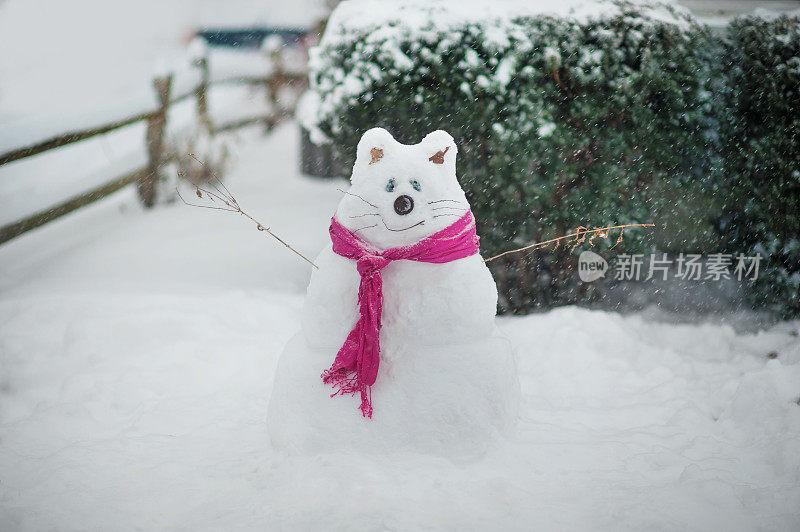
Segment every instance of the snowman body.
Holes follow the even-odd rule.
[[[518,384],[512,351],[508,341],[497,333],[495,322],[497,287],[479,254],[440,264],[397,259],[383,268],[383,298],[379,372],[371,391],[374,414],[372,419],[362,418],[356,397],[330,395],[335,391],[321,381],[320,374],[328,368],[359,317],[358,295],[360,279],[354,260],[338,256],[329,244],[317,258],[303,311],[302,330],[287,345],[279,362],[267,419],[273,444],[288,451],[311,453],[337,449],[377,452],[407,450],[456,457],[482,454],[496,436],[513,427],[518,400]],[[366,131],[360,142],[350,188],[336,210],[336,220],[364,241],[379,250],[410,245],[449,226],[470,208],[455,175],[456,146],[446,132],[433,132],[417,145],[400,145],[383,129]]]

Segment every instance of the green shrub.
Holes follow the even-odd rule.
[[[322,43],[311,59],[311,90],[316,99],[312,137],[330,142],[334,155],[345,168],[352,165],[359,136],[368,128],[382,125],[404,143],[418,142],[424,134],[439,127],[452,133],[459,146],[459,175],[477,218],[484,256],[567,233],[578,227],[652,222],[651,186],[655,183],[696,181],[708,172],[717,141],[711,131],[712,96],[709,87],[708,34],[688,16],[668,5],[610,0],[592,14],[562,16],[506,15],[471,18],[457,12],[457,3],[416,5],[413,13],[401,10],[396,18],[379,18],[358,12],[367,2],[343,2],[331,18]],[[515,312],[591,300],[596,286],[579,283],[575,266],[578,251],[563,247],[529,254],[517,253],[489,263],[500,289],[500,310]],[[615,252],[643,252],[649,243],[647,232],[633,229]],[[604,245],[593,246],[602,254]]]
[[[758,253],[763,257],[759,277],[754,286],[754,303],[777,310],[786,317],[800,315],[800,17],[783,16],[770,20],[754,17],[737,18],[729,26],[729,39],[726,62],[730,77],[726,101],[724,157],[719,183],[720,193],[730,197],[725,213],[719,220],[720,233],[727,238],[731,250],[753,256]]]

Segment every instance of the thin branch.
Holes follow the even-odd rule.
[[[294,253],[317,269],[320,269],[315,263],[302,254],[260,222],[254,218],[240,207],[238,201],[212,170],[210,170],[206,164],[198,159],[192,154],[187,154],[193,159],[201,164],[208,169],[210,174],[219,184],[224,190],[222,190],[212,182],[211,186],[216,190],[216,193],[209,190],[198,185],[194,185],[198,196],[202,198],[204,193],[212,202],[215,197],[224,203],[227,207],[222,207],[203,205],[192,203],[185,200],[176,186],[176,190],[180,199],[187,205],[200,208],[204,208],[238,213],[255,223],[258,231],[264,231]]]
[[[488,262],[509,254],[527,250],[538,249],[554,243],[558,246],[563,240],[573,238],[574,242],[570,252],[579,244],[585,241],[587,236],[589,236],[589,242],[598,237],[605,238],[611,230],[620,229],[620,234],[612,249],[622,240],[622,235],[625,228],[634,227],[653,227],[656,225],[651,223],[649,224],[629,224],[603,227],[594,229],[588,229],[581,226],[573,233],[563,236],[545,241],[532,244],[524,247],[506,251],[497,255],[484,259],[484,262]]]
[[[198,197],[202,197],[201,191],[205,193],[208,198],[213,202],[215,197],[233,210],[238,212],[239,205],[234,197],[228,192],[227,194],[223,192],[212,182],[212,185],[217,193],[212,192],[206,189],[201,189],[196,185],[195,185]],[[182,172],[178,172],[179,177],[184,180],[186,180],[186,175]],[[220,180],[209,170],[214,178],[218,181]]]
[[[176,191],[178,195],[182,202],[188,206],[217,210],[221,210],[229,212],[239,212],[233,209],[226,207],[221,207],[202,205],[197,204],[186,201],[182,196],[176,186]]]
[[[614,245],[612,245],[610,249],[614,249],[618,244],[622,242],[624,233],[624,228],[625,227],[621,228],[619,235]]]
[[[234,202],[236,202],[236,199],[225,185],[205,162],[199,159],[193,154],[189,152],[188,156],[195,160],[208,170],[209,172],[224,190],[229,198]],[[214,187],[222,194],[216,186]]]

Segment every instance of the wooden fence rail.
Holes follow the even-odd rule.
[[[200,80],[197,86],[182,94],[172,98],[172,76],[154,79],[153,84],[157,96],[158,106],[154,109],[131,116],[121,118],[83,130],[67,132],[24,147],[16,148],[0,154],[0,166],[117,130],[141,122],[146,122],[147,126],[145,140],[148,159],[146,166],[120,176],[114,176],[104,184],[16,222],[0,227],[0,244],[66,214],[100,199],[132,183],[136,183],[139,197],[146,207],[153,207],[159,170],[165,161],[165,138],[170,107],[191,98],[196,98],[196,110],[200,126],[210,135],[260,123],[269,130],[290,114],[290,110],[278,108],[278,91],[287,86],[302,88],[306,82],[305,74],[286,72],[277,56],[273,56],[274,71],[267,77],[235,77],[214,81],[210,80],[209,64],[206,58],[199,59],[196,64],[200,71]],[[216,126],[211,119],[208,106],[208,92],[211,87],[230,84],[262,85],[268,92],[268,98],[273,105],[272,114],[249,117]]]

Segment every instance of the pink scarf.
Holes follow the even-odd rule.
[[[476,254],[479,250],[479,239],[476,233],[475,221],[471,211],[467,211],[460,219],[444,229],[410,246],[392,248],[381,251],[372,247],[332,218],[329,230],[333,246],[333,251],[339,255],[356,261],[356,268],[361,277],[358,298],[360,317],[339,351],[331,367],[322,374],[323,383],[334,385],[336,391],[331,395],[361,393],[360,409],[364,417],[372,418],[371,388],[377,377],[380,358],[379,332],[381,327],[381,315],[383,299],[381,270],[394,260],[410,260],[431,263],[446,263]]]

